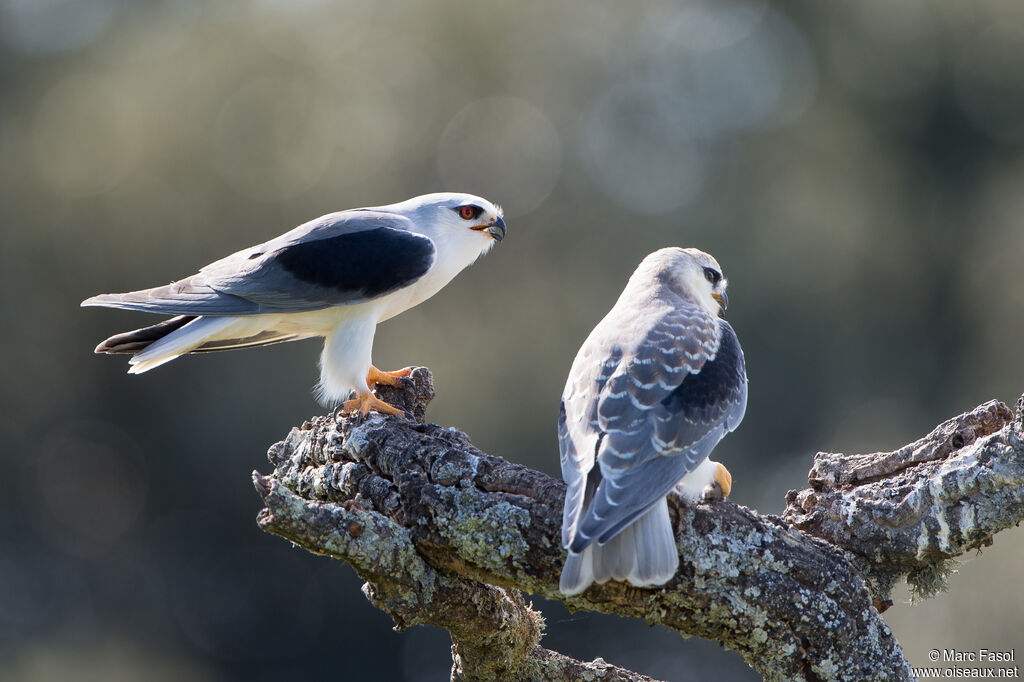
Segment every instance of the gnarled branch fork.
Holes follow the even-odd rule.
[[[567,599],[556,590],[565,553],[559,545],[563,482],[480,451],[460,431],[378,415],[362,422],[317,418],[296,429],[269,451],[273,474],[252,476],[265,505],[257,518],[261,527],[309,550],[347,561],[366,582],[363,592],[401,628],[426,623],[446,628],[453,638],[453,680],[645,680],[650,678],[603,662],[579,662],[541,647],[542,618],[525,603],[521,590],[564,601],[569,608],[629,616],[716,641],[738,653],[768,680],[909,680],[912,675],[898,643],[879,615],[895,580],[905,575],[927,595],[951,558],[990,542],[993,534],[1024,519],[1024,447],[1018,414],[993,401],[940,425],[928,436],[895,452],[853,456],[818,454],[810,475],[810,489],[790,493],[784,517],[763,515],[729,502],[671,506],[681,565],[677,577],[658,589],[640,589],[613,581]],[[380,387],[381,397],[422,418],[433,391],[429,371],[418,367],[413,374],[414,387]]]

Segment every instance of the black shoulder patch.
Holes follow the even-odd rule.
[[[705,363],[699,373],[687,376],[679,386],[661,402],[671,412],[685,414],[692,420],[704,423],[711,423],[717,420],[725,410],[741,397],[745,373],[745,365],[743,355],[734,331],[728,323],[720,320],[721,334],[719,347],[714,360]]]
[[[279,250],[273,258],[283,269],[298,280],[321,287],[344,292],[358,292],[369,299],[413,283],[424,275],[433,263],[435,248],[429,238],[402,230],[386,227],[380,227],[318,240],[294,244]]]

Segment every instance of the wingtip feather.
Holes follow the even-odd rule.
[[[123,294],[100,294],[87,298],[80,303],[80,307],[123,307],[124,303]]]

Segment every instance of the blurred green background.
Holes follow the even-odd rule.
[[[0,0],[0,303],[4,375],[0,395],[0,680],[157,680],[446,679],[450,662],[445,632],[421,627],[401,634],[363,598],[352,570],[259,532],[250,471],[269,469],[264,450],[319,408],[311,396],[319,347],[315,342],[186,358],[140,377],[127,375],[125,358],[92,356],[99,339],[153,321],[146,315],[76,307],[88,295],[158,285],[324,213],[442,190],[475,192],[505,206],[509,238],[436,297],[379,329],[374,359],[384,369],[419,363],[434,370],[438,394],[428,418],[466,430],[483,450],[557,475],[554,414],[574,352],[645,254],[666,245],[696,246],[715,254],[730,278],[730,318],[746,351],[751,389],[746,421],[715,453],[735,474],[734,501],[777,514],[788,489],[802,487],[815,450],[862,452],[899,447],[945,419],[993,397],[1012,403],[1024,389],[1016,354],[1024,337],[1024,5],[1014,1],[921,0],[836,2],[525,0],[513,3],[286,0],[232,1]],[[902,589],[886,617],[916,666],[935,648],[1009,648],[1024,645],[1023,532],[1015,529],[965,564],[946,594],[913,608]],[[566,612],[559,604],[537,601],[549,620],[545,645],[580,658],[599,657],[668,680],[755,680],[738,655],[634,621]]]

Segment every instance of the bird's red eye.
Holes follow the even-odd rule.
[[[468,220],[474,219],[480,215],[481,211],[479,207],[471,205],[466,205],[458,208],[458,212],[461,218]]]

